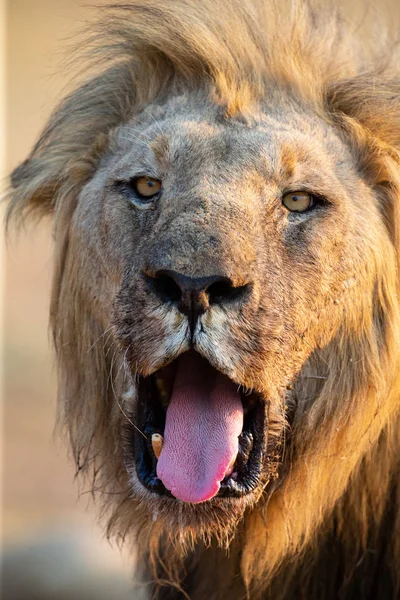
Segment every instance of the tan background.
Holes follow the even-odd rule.
[[[93,508],[88,506],[88,495],[82,494],[78,500],[78,486],[73,482],[74,472],[67,458],[67,451],[62,442],[53,436],[55,413],[55,378],[47,328],[51,269],[51,241],[50,222],[28,227],[18,235],[11,233],[5,258],[4,339],[4,467],[2,509],[4,550],[7,557],[13,557],[7,564],[17,577],[26,576],[27,565],[35,571],[32,576],[52,579],[60,569],[54,597],[61,598],[60,593],[75,582],[76,587],[66,595],[72,599],[86,598],[91,576],[95,579],[122,573],[121,580],[128,583],[128,568],[117,549],[111,549],[107,541],[102,539],[101,528],[97,525]],[[9,0],[6,4],[6,167],[8,171],[25,158],[56,101],[66,84],[60,65],[63,48],[90,12],[75,0]],[[84,591],[80,592],[81,569],[75,564],[78,553],[86,566]],[[95,591],[93,597],[114,599],[114,592],[107,593],[103,582],[101,591]],[[10,600],[24,600],[25,592],[9,592]],[[68,583],[61,581],[67,564]],[[123,589],[125,584],[118,582],[115,589]],[[41,600],[48,597],[44,591],[40,595]]]
[[[54,540],[67,548],[66,553],[80,549],[89,570],[97,576],[112,573],[119,573],[122,581],[127,581],[127,566],[116,549],[112,550],[102,539],[92,508],[87,509],[87,495],[82,495],[78,502],[78,487],[73,482],[73,470],[67,459],[67,451],[59,440],[54,440],[52,434],[55,410],[55,381],[47,333],[49,286],[51,271],[51,237],[49,223],[42,223],[23,232],[18,236],[11,234],[5,265],[5,352],[4,427],[3,540],[8,553],[12,547],[17,550],[14,567],[20,574],[25,568],[25,550],[30,557],[39,554],[46,571],[64,561],[63,549],[49,557]],[[90,12],[76,0],[7,0],[7,49],[6,56],[7,78],[7,129],[6,134],[7,168],[11,169],[24,159],[66,83],[63,70],[59,68],[62,51]],[[392,8],[392,22],[397,22],[400,9],[400,0],[387,0]],[[353,9],[364,11],[366,2],[353,2]],[[381,4],[372,8],[373,17],[382,8]],[[72,550],[68,550],[66,540],[72,540]],[[72,569],[69,578],[79,579]],[[115,593],[104,597],[113,600],[117,597]],[[79,599],[79,593],[69,598]],[[53,598],[62,598],[58,593]]]

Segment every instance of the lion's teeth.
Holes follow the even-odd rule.
[[[155,455],[157,459],[159,458],[163,445],[163,436],[159,434],[155,433],[153,433],[151,438],[152,448]]]
[[[230,476],[232,473],[233,472],[235,463],[237,458],[237,453],[232,459],[229,465],[225,474],[225,477]]]

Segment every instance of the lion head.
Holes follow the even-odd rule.
[[[395,422],[398,410],[399,317],[398,292],[400,149],[400,77],[388,62],[364,56],[337,14],[292,1],[277,8],[273,2],[148,0],[110,7],[86,46],[98,73],[89,77],[57,108],[30,156],[12,175],[11,211],[52,213],[54,219],[55,259],[51,319],[59,366],[60,415],[71,441],[78,472],[88,476],[110,514],[109,529],[122,537],[133,531],[163,578],[172,576],[161,549],[167,546],[171,565],[199,544],[227,546],[239,540],[242,580],[257,593],[283,562],[305,549],[334,517],[339,536],[346,537],[346,518],[365,532],[384,510],[397,463]],[[367,543],[361,534],[356,548]]]

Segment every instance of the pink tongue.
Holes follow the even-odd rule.
[[[157,465],[157,475],[176,498],[186,502],[201,503],[216,495],[232,461],[236,456],[238,449],[238,438],[243,428],[243,407],[235,384],[228,378],[211,367],[207,361],[195,353],[186,353],[179,358],[172,396],[167,410],[164,443]]]

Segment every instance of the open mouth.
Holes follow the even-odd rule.
[[[140,431],[132,430],[129,436],[130,446],[134,453],[138,478],[147,489],[160,495],[171,496],[185,502],[200,503],[215,497],[241,497],[253,491],[259,484],[264,451],[265,405],[260,395],[255,392],[247,393],[239,386],[212,366],[209,362],[194,351],[188,351],[171,363],[139,381],[139,390],[136,423]]]

